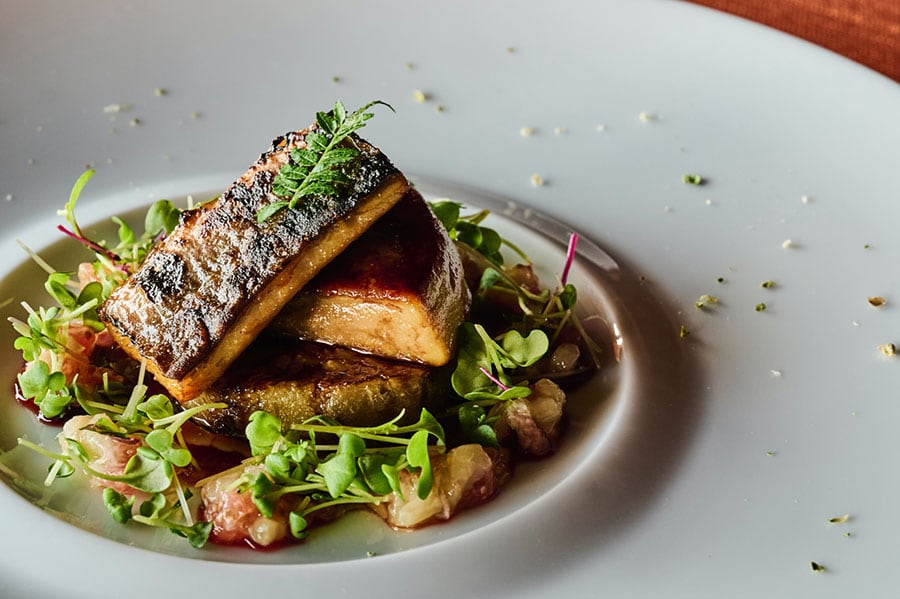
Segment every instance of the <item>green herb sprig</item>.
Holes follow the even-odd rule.
[[[257,222],[263,223],[285,208],[293,209],[302,198],[312,195],[335,196],[351,182],[342,167],[360,155],[359,148],[345,142],[354,131],[361,129],[375,115],[367,110],[376,105],[383,105],[394,111],[389,104],[379,100],[374,100],[348,114],[342,102],[336,101],[331,112],[316,112],[316,130],[309,132],[305,138],[306,147],[292,149],[289,154],[290,160],[277,172],[272,185],[273,194],[283,199],[267,204],[256,213]]]

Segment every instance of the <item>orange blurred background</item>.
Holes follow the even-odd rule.
[[[822,46],[864,65],[900,83],[900,0],[689,0],[693,3],[713,8],[769,26]]]

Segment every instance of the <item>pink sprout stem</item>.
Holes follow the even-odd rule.
[[[83,245],[88,248],[107,257],[112,260],[116,268],[126,274],[131,274],[126,265],[122,264],[119,256],[107,249],[91,241],[82,235],[72,232],[62,225],[58,225],[57,229],[66,235],[78,241]]]
[[[579,238],[577,233],[573,232],[570,236],[567,251],[565,265],[561,277],[562,286],[565,286],[566,284],[570,268],[574,260],[575,252]]]
[[[500,387],[503,392],[509,389],[509,387],[505,385],[499,380],[495,376],[491,375],[493,374],[481,365],[479,368],[483,374],[484,374],[495,384]]]

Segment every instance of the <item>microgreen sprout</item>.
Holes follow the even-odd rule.
[[[503,391],[506,391],[510,388],[504,384],[492,374],[489,370],[482,366],[479,366],[479,370],[492,382],[496,385]]]
[[[17,443],[55,461],[44,484],[50,485],[55,478],[69,476],[77,470],[111,484],[123,484],[135,490],[149,494],[152,498],[139,506],[139,513],[133,513],[134,499],[108,487],[104,490],[103,501],[113,519],[123,524],[133,520],[142,524],[167,528],[180,535],[187,537],[194,547],[206,543],[210,528],[208,523],[195,523],[187,506],[190,492],[184,490],[178,476],[179,470],[187,467],[194,461],[190,452],[180,439],[179,428],[189,418],[203,411],[225,408],[225,404],[206,404],[190,411],[185,417],[174,419],[170,416],[174,411],[170,400],[161,394],[140,405],[164,417],[158,419],[148,416],[126,418],[113,405],[111,412],[98,412],[84,430],[107,437],[106,443],[129,443],[131,439],[141,441],[120,474],[112,474],[97,467],[96,457],[76,438],[61,438],[63,449],[60,453],[51,452],[36,444],[20,438]],[[163,401],[170,404],[167,408],[162,408]]]
[[[500,249],[505,246],[527,263],[531,263],[525,253],[509,240],[502,237],[492,228],[481,226],[482,222],[489,216],[490,212],[485,209],[472,214],[466,215],[461,214],[463,204],[450,200],[440,200],[429,203],[432,211],[445,228],[452,239],[464,244],[500,267],[505,263]]]
[[[549,346],[549,339],[543,331],[535,328],[526,337],[514,330],[508,331],[497,339],[492,338],[481,324],[465,323],[461,328],[456,368],[451,377],[451,383],[455,392],[464,399],[477,402],[484,407],[501,401],[529,396],[531,391],[527,384],[516,384],[511,381],[508,371],[533,365],[546,353]]]
[[[245,431],[253,456],[245,465],[244,473],[238,481],[239,488],[249,491],[256,507],[265,517],[272,517],[282,497],[289,496],[293,505],[289,519],[292,535],[302,539],[307,533],[310,515],[320,510],[368,503],[377,504],[386,499],[386,494],[395,493],[401,496],[400,473],[405,469],[418,474],[416,489],[419,499],[426,499],[432,488],[431,452],[444,452],[445,440],[443,428],[429,412],[423,409],[416,423],[401,425],[404,413],[385,423],[372,427],[354,427],[341,425],[320,416],[289,427],[284,432],[281,420],[268,412],[260,411],[252,413]],[[319,439],[337,437],[337,445],[320,444]],[[246,468],[249,464],[263,469]]]
[[[14,344],[25,360],[25,367],[16,379],[23,398],[32,400],[45,418],[57,418],[79,408],[91,418],[84,428],[66,432],[75,438],[60,436],[61,452],[51,452],[23,438],[18,443],[53,460],[45,484],[80,471],[109,485],[125,485],[138,492],[149,493],[152,499],[136,507],[134,498],[111,488],[104,489],[103,501],[113,519],[121,523],[135,521],[172,530],[198,547],[205,543],[211,529],[208,523],[194,523],[187,503],[191,493],[179,481],[179,471],[195,463],[179,429],[192,417],[205,410],[224,408],[224,404],[208,404],[177,412],[170,399],[161,393],[147,397],[148,386],[144,384],[144,365],[126,361],[116,365],[92,356],[95,339],[105,328],[97,316],[97,308],[130,273],[137,269],[155,242],[171,232],[178,223],[180,212],[167,200],[159,200],[146,212],[144,232],[139,238],[127,223],[116,216],[112,220],[118,226],[116,246],[89,239],[75,217],[76,202],[95,171],[88,170],[79,177],[61,214],[69,224],[58,228],[94,253],[87,281],[75,279],[73,273],[59,272],[31,252],[37,263],[49,273],[44,288],[56,305],[46,308],[21,304],[28,315],[25,321],[15,318],[9,319],[18,336]],[[131,453],[122,470],[114,474],[100,468],[93,444],[87,446],[78,440],[82,434],[100,435],[103,444],[127,443]]]
[[[477,299],[487,300],[489,296],[507,296],[513,298],[522,314],[521,322],[513,324],[513,328],[526,332],[537,329],[545,330],[551,334],[551,345],[555,343],[563,329],[570,324],[577,330],[595,368],[599,367],[599,348],[586,333],[574,313],[574,309],[577,299],[577,290],[568,280],[570,269],[574,260],[578,239],[577,233],[571,233],[559,286],[553,293],[547,289],[537,289],[515,277],[515,271],[505,268],[500,246],[506,246],[525,261],[526,268],[530,269],[530,260],[518,247],[501,237],[494,231],[479,224],[490,214],[485,210],[466,216],[461,216],[462,204],[447,199],[430,203],[432,210],[454,240],[463,258],[480,270],[481,274],[477,291]]]
[[[104,241],[94,241],[86,237],[75,217],[75,207],[84,188],[96,171],[87,170],[78,179],[73,187],[68,201],[62,210],[58,210],[58,215],[64,216],[71,229],[59,224],[58,230],[66,235],[75,239],[96,254],[95,272],[111,279],[104,287],[108,292],[123,281],[125,276],[136,270],[151,247],[162,236],[171,232],[178,223],[180,212],[169,200],[159,200],[150,207],[145,219],[145,232],[140,238],[136,237],[131,227],[121,218],[113,217],[113,222],[117,224],[119,241],[115,247],[109,248]]]
[[[577,301],[577,288],[568,281],[579,238],[574,231],[570,236],[558,287],[553,291],[538,286],[531,270],[530,260],[520,249],[503,238],[495,230],[481,225],[490,213],[485,210],[462,216],[463,205],[449,199],[429,203],[433,212],[455,242],[464,262],[480,273],[474,293],[474,311],[495,305],[505,305],[500,311],[508,328],[492,335],[483,324],[468,322],[460,327],[456,365],[450,385],[463,402],[449,410],[457,414],[464,434],[469,440],[488,446],[497,446],[497,438],[492,426],[497,420],[497,413],[485,411],[504,402],[531,396],[531,389],[525,375],[553,377],[557,375],[536,366],[560,340],[566,331],[574,330],[593,364],[586,369],[598,368],[600,349],[587,333],[574,312]],[[525,265],[506,267],[502,251],[505,246],[525,261]],[[509,303],[518,308],[518,314],[509,308]]]
[[[18,336],[13,346],[22,353],[27,367],[16,377],[23,397],[34,401],[42,416],[52,419],[63,416],[75,402],[82,404],[92,401],[96,390],[64,372],[79,372],[89,365],[89,351],[85,348],[94,333],[99,333],[105,328],[97,316],[97,308],[126,277],[131,272],[138,267],[156,240],[172,231],[178,222],[180,211],[167,200],[160,200],[152,205],[145,218],[145,232],[140,237],[119,217],[111,219],[118,225],[118,243],[110,249],[104,241],[93,241],[86,237],[75,216],[75,206],[94,171],[88,169],[76,180],[65,207],[57,213],[65,218],[70,228],[60,225],[60,230],[94,252],[94,261],[89,265],[93,281],[87,282],[76,280],[73,273],[57,271],[29,250],[40,266],[49,272],[44,288],[57,305],[34,309],[26,303],[22,304],[29,317],[24,321],[16,318],[8,318]],[[111,387],[105,383],[101,393],[110,398]],[[133,410],[129,410],[126,415],[133,416]]]

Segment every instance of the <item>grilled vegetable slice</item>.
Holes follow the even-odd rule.
[[[194,419],[214,432],[234,436],[242,435],[252,413],[257,410],[263,410],[276,416],[286,424],[299,424],[314,416],[332,417],[347,426],[372,426],[396,417],[402,410],[413,419],[433,394],[432,369],[423,365],[406,362],[397,362],[360,354],[344,348],[306,342],[281,342],[260,338],[209,388],[184,404],[187,408],[207,403],[226,403],[228,408],[207,411]]]

